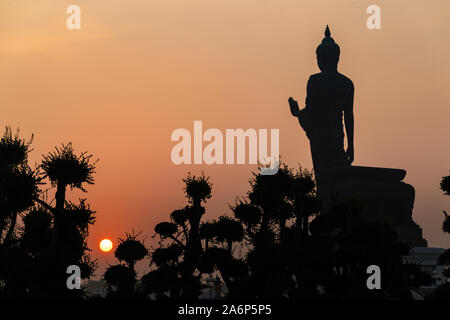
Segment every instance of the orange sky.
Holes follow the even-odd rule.
[[[77,151],[87,150],[100,158],[94,186],[88,187],[88,200],[97,212],[97,221],[91,232],[90,245],[102,264],[115,262],[111,254],[99,254],[97,244],[102,237],[108,236],[115,240],[127,231],[143,231],[150,246],[155,223],[168,218],[169,212],[185,204],[182,180],[188,172],[209,174],[213,183],[213,198],[208,202],[206,219],[230,212],[227,205],[247,191],[250,172],[257,166],[174,166],[170,159],[171,144],[170,133],[177,128],[193,129],[193,120],[202,120],[204,128],[280,128],[280,152],[284,161],[293,166],[312,167],[308,142],[295,119],[290,116],[287,98],[291,95],[300,102],[304,102],[306,83],[309,75],[316,72],[315,49],[322,39],[325,25],[329,24],[334,38],[341,47],[340,71],[352,79],[355,85],[355,165],[403,168],[407,170],[406,181],[416,188],[416,199],[413,217],[422,227],[430,246],[450,247],[450,237],[441,232],[442,210],[450,208],[450,199],[439,190],[439,179],[450,170],[450,151],[448,139],[450,132],[450,43],[448,39],[450,2],[445,0],[346,1],[246,0],[133,0],[77,0],[65,1],[1,0],[0,5],[0,94],[1,126],[19,127],[24,137],[35,134],[33,162],[62,142],[72,142]],[[366,29],[366,7],[375,3],[381,7],[382,30]],[[66,27],[66,8],[71,4],[80,5],[82,30],[69,31]]]

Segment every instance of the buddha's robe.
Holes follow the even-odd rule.
[[[307,88],[306,107],[300,111],[299,120],[300,124],[305,131],[310,141],[311,153],[315,172],[317,179],[320,174],[320,170],[326,168],[349,165],[344,148],[343,112],[352,112],[353,104],[354,87],[352,81],[345,76],[337,72],[320,72],[309,77]]]

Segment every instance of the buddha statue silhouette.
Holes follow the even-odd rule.
[[[320,185],[320,174],[323,169],[334,167],[349,166],[353,162],[354,154],[353,134],[354,130],[353,108],[354,88],[352,81],[337,70],[340,53],[340,48],[331,37],[328,25],[325,31],[325,37],[316,50],[317,62],[321,72],[310,76],[307,85],[306,107],[300,110],[296,101],[290,97],[289,102],[292,115],[298,118],[300,124],[309,139],[315,175],[318,185]],[[344,151],[344,132],[342,120],[343,115],[344,119],[347,139],[347,151]]]
[[[331,36],[330,30],[327,25],[325,32],[325,37],[316,50],[317,62],[321,72],[310,76],[307,86],[306,106],[301,111],[295,99],[289,98],[290,109],[293,116],[298,118],[300,124],[309,138],[318,194],[322,204],[321,212],[326,212],[335,200],[344,201],[357,199],[362,206],[364,215],[369,219],[387,222],[394,227],[401,241],[408,243],[412,246],[427,246],[427,241],[423,238],[420,226],[416,224],[412,218],[412,211],[414,206],[415,192],[413,186],[402,181],[406,175],[406,171],[402,169],[356,166],[351,166],[354,159],[354,146],[353,142],[354,130],[353,104],[354,92],[354,86],[351,80],[337,71],[340,49]],[[344,135],[343,116],[347,140],[347,150],[344,152]]]

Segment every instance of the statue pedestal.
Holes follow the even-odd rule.
[[[319,196],[322,202],[325,206],[329,205],[333,199],[343,201],[353,199],[359,200],[363,206],[363,214],[369,219],[387,221],[394,227],[398,234],[401,241],[409,243],[412,247],[416,246],[423,247],[427,247],[427,241],[422,238],[422,229],[412,220],[412,211],[414,203],[415,191],[412,186],[402,181],[406,174],[406,170],[385,168],[352,166],[323,169],[321,172],[321,178],[319,184]]]

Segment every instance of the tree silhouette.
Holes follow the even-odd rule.
[[[211,274],[218,270],[228,289],[230,297],[236,295],[236,290],[243,285],[248,276],[248,269],[243,260],[236,258],[233,254],[233,242],[240,243],[244,238],[244,230],[242,224],[238,221],[227,216],[220,216],[218,220],[214,220],[201,224],[200,231],[201,238],[205,240],[205,249],[202,255],[199,270],[203,273]]]
[[[200,273],[198,268],[200,264],[203,251],[201,242],[200,227],[201,218],[205,213],[205,209],[203,205],[211,196],[211,190],[212,186],[208,178],[203,174],[200,176],[190,175],[182,181],[185,183],[184,191],[189,203],[184,208],[173,211],[170,217],[172,222],[164,222],[158,223],[155,227],[155,233],[159,235],[160,239],[161,248],[156,249],[152,254],[152,264],[156,265],[157,269],[150,272],[143,279],[147,292],[155,292],[159,294],[169,289],[171,297],[176,298],[180,295],[185,298],[196,299],[198,296],[200,288]],[[159,281],[155,281],[158,275],[165,277],[169,286],[164,285]]]
[[[142,259],[147,256],[148,252],[147,248],[145,246],[141,241],[137,240],[138,235],[132,234],[126,234],[126,238],[122,239],[119,238],[119,244],[115,251],[115,257],[120,261],[125,261],[129,269],[134,271],[134,266],[136,262]]]
[[[336,299],[381,299],[394,298],[411,299],[410,288],[415,288],[432,283],[431,277],[420,271],[418,265],[404,264],[402,257],[409,253],[409,246],[398,241],[398,236],[392,227],[384,222],[376,221],[370,221],[365,218],[360,203],[356,200],[344,202],[336,202],[329,209],[326,215],[320,215],[312,222],[311,229],[312,246],[320,249],[321,263],[314,263],[321,267],[313,275],[317,283],[325,289],[325,297]],[[382,271],[382,285],[380,290],[368,290],[365,280],[368,276],[365,271],[369,265],[378,265]]]
[[[289,270],[289,259],[298,252],[297,247],[302,246],[302,241],[309,237],[309,220],[318,212],[320,207],[315,195],[315,186],[311,172],[301,168],[297,170],[291,169],[286,165],[282,163],[277,173],[271,176],[254,173],[250,182],[251,188],[246,197],[239,199],[232,208],[235,217],[243,226],[245,241],[248,245],[246,262],[251,274],[243,286],[249,290],[237,290],[235,293],[249,297],[266,298],[282,298],[294,285],[292,278],[294,270]]]
[[[10,127],[6,127],[4,134],[0,141],[0,281],[2,284],[0,287],[0,297],[24,297],[26,293],[25,289],[28,282],[23,272],[29,264],[31,260],[20,247],[20,242],[17,221],[19,215],[24,215],[28,209],[33,206],[33,199],[38,193],[38,185],[40,181],[38,174],[38,170],[32,170],[28,164],[28,155],[31,150],[31,144],[33,140],[33,135],[29,141],[19,138],[19,130],[14,135]]]
[[[200,235],[202,239],[205,239],[205,249],[208,249],[208,242],[212,240],[221,243],[226,243],[227,251],[231,256],[232,252],[232,242],[239,242],[243,239],[244,231],[241,223],[238,221],[227,216],[221,216],[216,220],[215,220],[202,224],[200,228]]]
[[[109,286],[108,298],[124,298],[132,296],[135,289],[135,274],[133,270],[126,266],[121,264],[109,266],[104,275],[104,279]],[[112,290],[112,286],[116,286],[117,291]]]
[[[34,136],[28,141],[19,138],[19,131],[13,135],[11,128],[7,127],[3,136],[0,140],[0,250],[5,249],[13,240],[18,215],[29,208],[33,205],[33,199],[37,194],[40,180],[37,170],[32,170],[28,164],[28,155],[31,150],[31,144]]]
[[[325,213],[321,212],[321,205],[316,196],[315,183],[311,172],[303,169],[293,170],[282,164],[277,174],[272,176],[254,175],[250,182],[251,188],[246,197],[239,199],[232,208],[235,218],[242,224],[247,253],[244,261],[250,272],[240,280],[239,290],[230,291],[230,295],[260,298],[323,299],[350,299],[361,298],[374,299],[397,298],[410,299],[411,295],[409,289],[431,283],[431,278],[420,270],[417,265],[403,264],[402,256],[408,253],[408,246],[398,241],[396,232],[388,225],[382,222],[367,220],[357,200],[346,202],[335,202]],[[383,271],[383,290],[370,291],[366,286],[367,266],[377,264]],[[210,239],[214,229],[210,224],[204,232]],[[223,257],[218,252],[212,260],[223,261]]]
[[[159,247],[150,251],[152,270],[141,278],[141,288],[136,288],[135,262],[144,257],[147,251],[135,237],[129,236],[120,243],[115,253],[121,264],[109,267],[105,275],[105,280],[116,289],[109,293],[109,298],[142,298],[155,293],[157,299],[197,299],[203,286],[202,277],[208,274],[218,274],[228,290],[227,298],[289,299],[364,299],[411,298],[410,289],[431,283],[431,278],[420,270],[417,265],[404,264],[402,256],[408,253],[409,247],[398,241],[396,232],[389,225],[379,221],[367,221],[358,201],[336,202],[325,211],[321,213],[321,205],[316,196],[315,182],[312,173],[302,168],[295,170],[282,163],[278,173],[270,177],[255,173],[250,180],[250,189],[245,196],[237,199],[234,205],[230,206],[233,217],[223,215],[208,221],[201,221],[205,213],[204,202],[211,197],[211,184],[205,175],[198,177],[189,175],[184,181],[188,205],[170,213],[170,221],[159,222],[154,229],[159,238]],[[371,265],[378,265],[383,271],[382,290],[371,291],[366,287],[367,269]]]
[[[155,249],[151,255],[153,264],[157,267],[157,269],[149,272],[142,278],[143,285],[147,294],[151,293],[155,293],[158,299],[165,298],[164,292],[168,291],[171,298],[175,299],[180,297],[183,283],[180,274],[182,273],[180,261],[180,257],[182,256],[184,249],[179,245],[175,243],[169,246]]]
[[[105,280],[109,286],[108,298],[113,299],[130,299],[137,298],[142,299],[146,297],[136,290],[136,278],[135,263],[140,260],[146,257],[148,253],[148,251],[143,242],[136,238],[140,235],[132,233],[133,234],[126,233],[125,238],[119,238],[119,243],[114,253],[116,258],[121,262],[125,262],[125,265],[121,264],[110,266],[106,271],[104,275]]]
[[[147,299],[149,294],[156,294],[156,299],[197,299],[205,283],[202,277],[211,274],[219,275],[228,290],[227,298],[280,299],[358,299],[411,298],[409,289],[430,283],[431,279],[416,266],[403,263],[402,256],[408,253],[409,248],[398,241],[395,231],[384,222],[367,220],[358,201],[336,202],[324,212],[317,197],[313,173],[301,168],[295,170],[282,163],[277,173],[270,176],[254,172],[250,180],[250,190],[231,205],[232,216],[222,215],[216,219],[205,221],[205,202],[212,197],[212,186],[209,177],[190,175],[184,180],[187,205],[170,213],[170,221],[159,222],[154,229],[159,238],[159,247],[150,251],[152,270],[142,277],[139,285],[135,268],[136,262],[145,258],[149,252],[137,234],[126,234],[114,251],[119,264],[110,266],[103,275],[109,289],[107,297],[113,299]],[[93,184],[96,161],[86,152],[76,155],[71,144],[63,145],[43,157],[42,164],[34,169],[29,168],[28,159],[31,142],[21,139],[8,128],[0,142],[0,297],[81,298],[82,291],[69,292],[65,286],[65,267],[74,264],[80,266],[83,278],[91,277],[97,263],[89,258],[87,243],[89,229],[95,222],[95,213],[84,198],[74,202],[66,200],[67,187],[85,190],[85,185]],[[368,265],[377,265],[383,270],[382,290],[369,291],[366,284]],[[53,207],[40,187],[47,178],[56,191]],[[440,183],[444,193],[449,194],[449,177],[444,177]],[[436,297],[444,297],[448,292],[448,285],[438,288]],[[449,232],[450,218],[445,211],[444,231]],[[449,263],[449,250],[440,257],[441,263]]]
[[[435,293],[435,298],[440,299],[446,300],[450,299],[450,268],[446,268],[443,275],[447,277],[447,282],[438,287]],[[445,195],[450,195],[450,175],[442,177],[440,184],[440,189],[443,191]],[[450,249],[448,249],[440,255],[438,262],[441,265],[450,265]],[[450,233],[450,215],[444,210],[444,220],[442,226],[442,230],[446,233]]]
[[[86,153],[76,156],[73,151],[71,143],[43,157],[42,165],[32,170],[28,164],[28,155],[33,138],[28,141],[19,138],[18,133],[13,135],[9,126],[0,142],[0,257],[0,280],[3,284],[0,288],[0,297],[25,297],[82,298],[82,290],[69,291],[66,287],[66,269],[68,265],[79,265],[82,278],[90,278],[96,267],[96,262],[91,260],[87,253],[87,238],[89,234],[89,228],[95,221],[95,213],[84,198],[76,203],[65,200],[66,186],[83,189],[83,183],[92,184],[95,165],[91,161],[91,156]],[[57,187],[55,208],[47,200],[47,192],[38,187],[44,183],[44,178],[49,178],[52,185]],[[20,215],[20,224],[15,222]]]
[[[52,250],[57,259],[62,260],[62,256],[64,251],[61,247],[62,242],[58,240],[61,236],[61,231],[64,227],[65,220],[64,207],[66,200],[66,190],[67,186],[85,191],[82,184],[94,184],[93,174],[95,173],[95,162],[91,163],[92,155],[88,155],[87,152],[82,152],[79,156],[75,155],[71,142],[66,145],[62,144],[61,148],[55,147],[55,151],[49,153],[43,156],[41,167],[45,173],[44,177],[49,179],[52,185],[57,187],[55,196],[56,204],[54,210],[54,234],[52,240]]]

